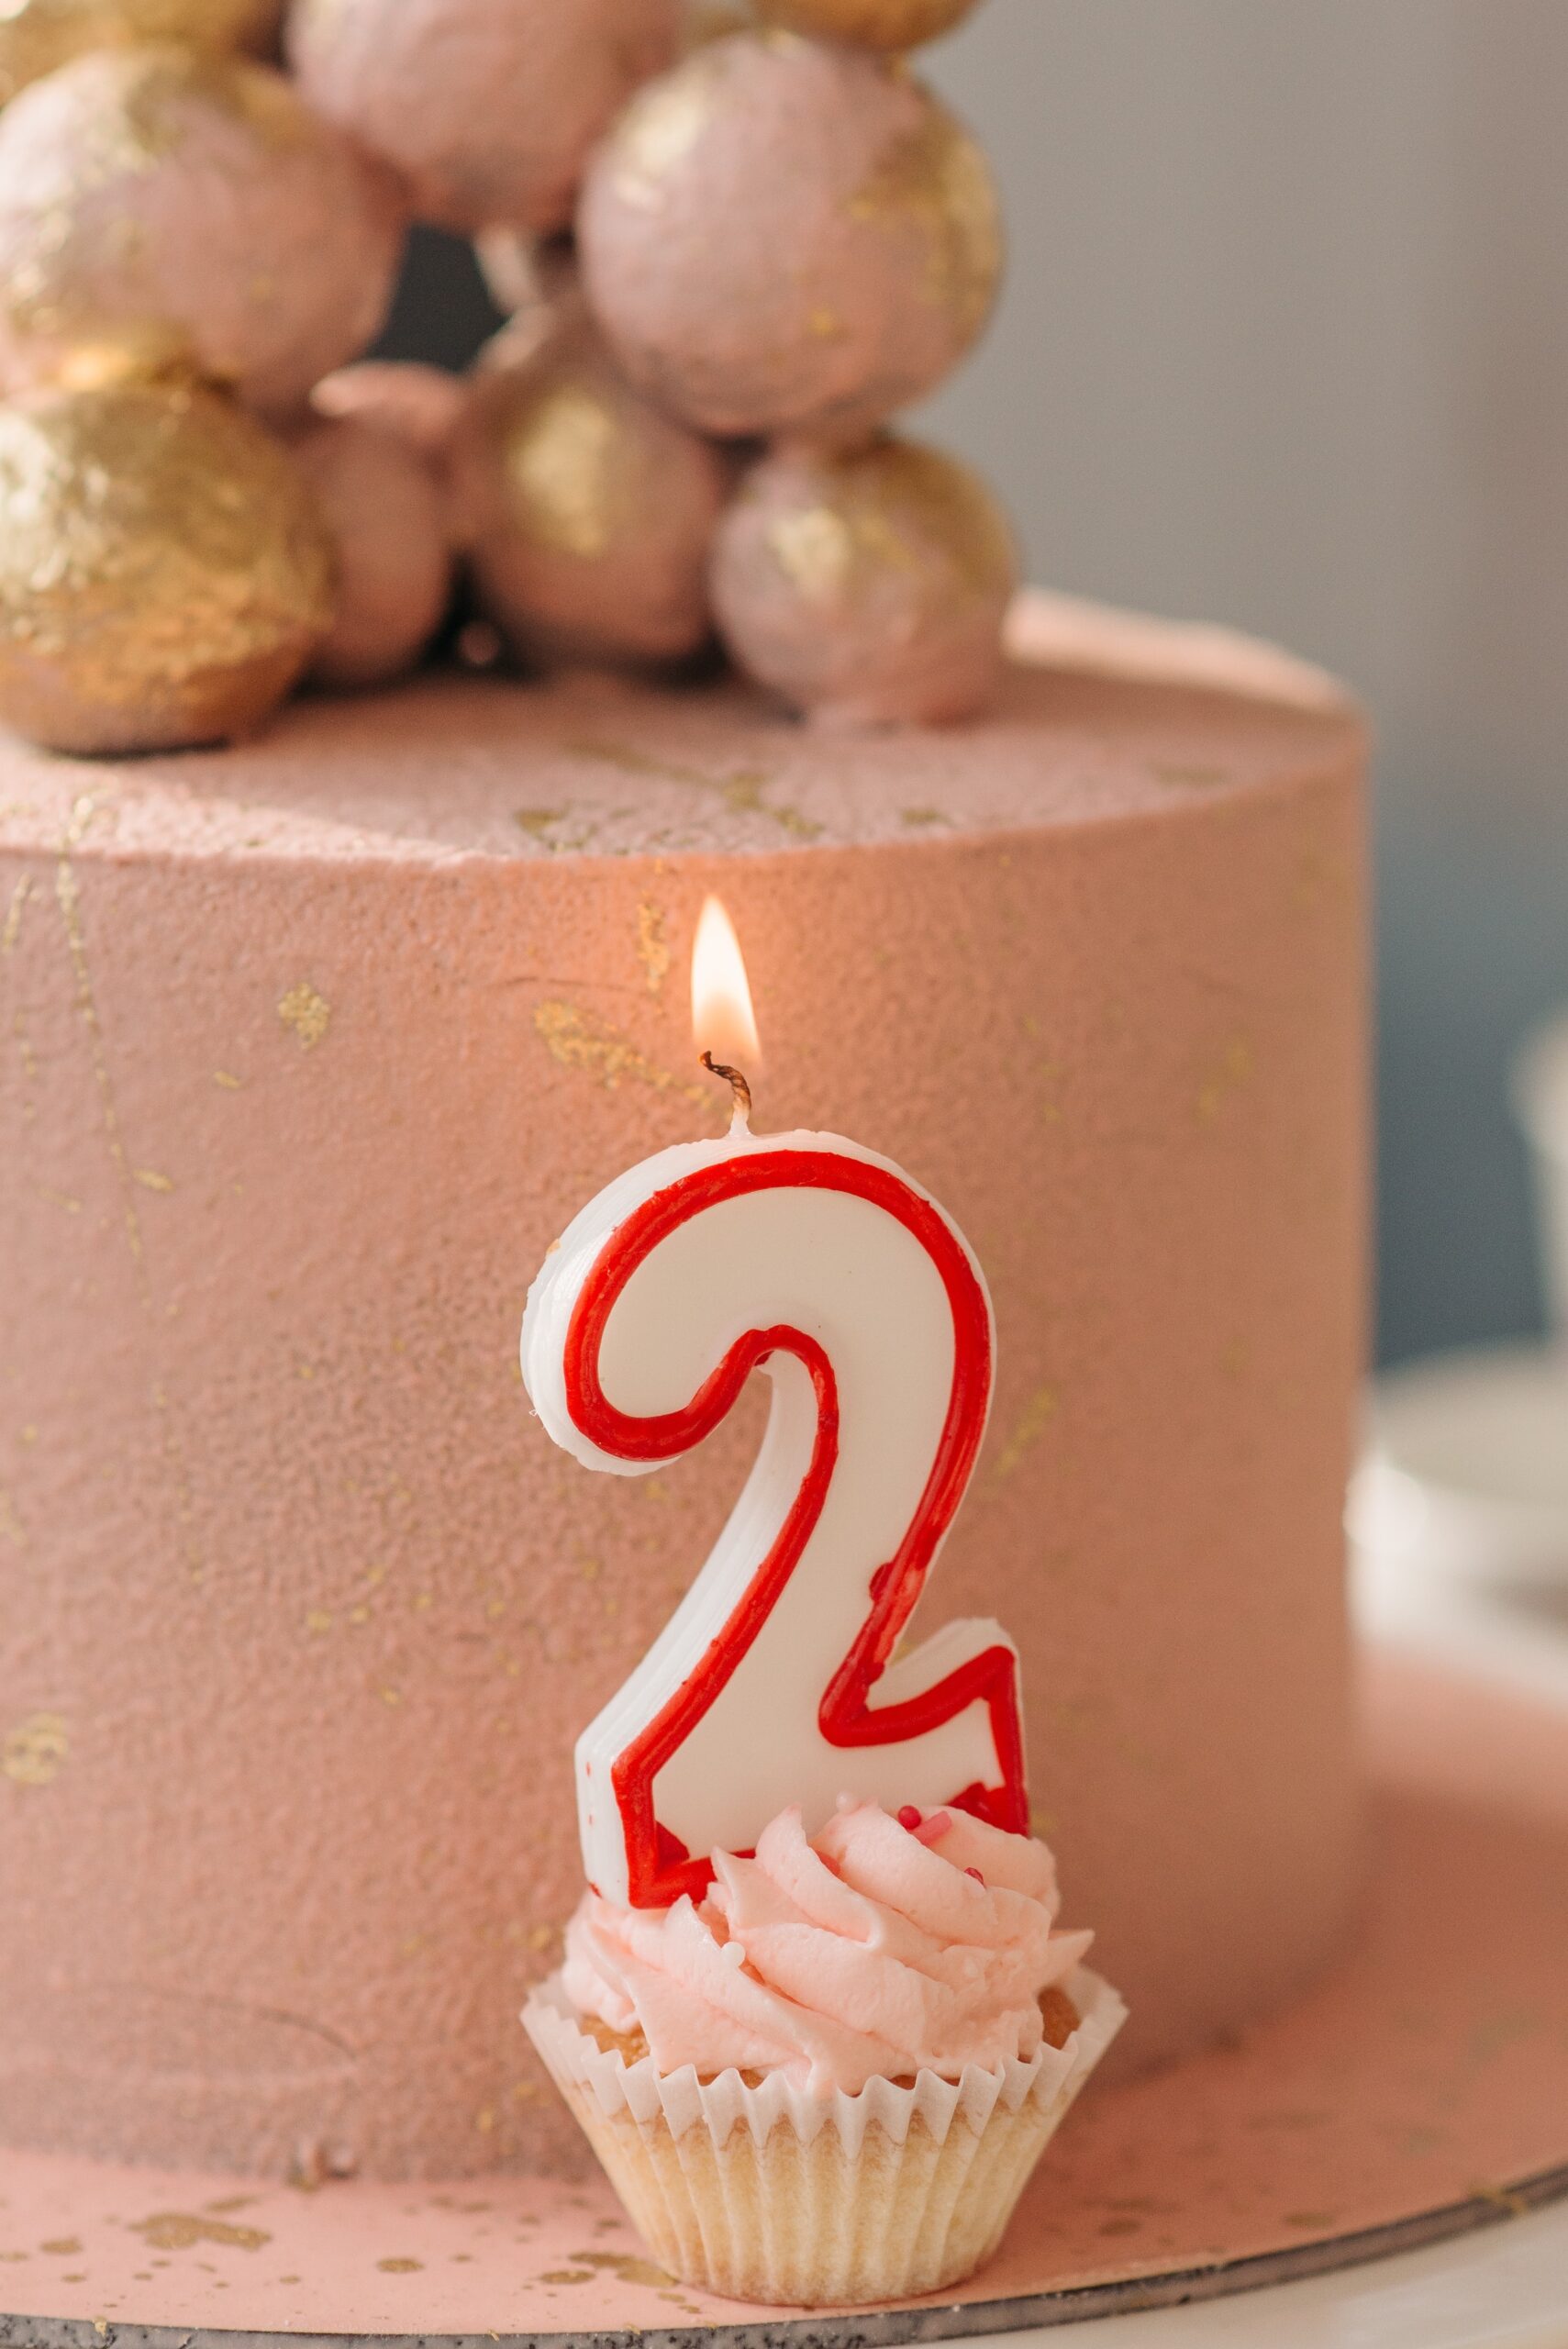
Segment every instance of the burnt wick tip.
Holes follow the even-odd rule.
[[[717,1062],[711,1052],[705,1050],[700,1056],[701,1063],[710,1074],[730,1085],[734,1097],[736,1113],[749,1122],[752,1108],[752,1097],[750,1084],[744,1074],[737,1068]]]

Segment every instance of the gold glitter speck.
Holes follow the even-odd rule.
[[[81,2240],[73,2236],[47,2240],[39,2244],[39,2248],[43,2253],[57,2256],[72,2256],[80,2254],[83,2248]]]
[[[764,816],[803,840],[819,838],[824,828],[790,808],[777,807],[763,799],[762,794],[773,779],[764,770],[740,769],[725,775],[711,775],[686,764],[653,756],[630,744],[595,738],[583,738],[562,745],[572,755],[631,774],[644,775],[717,794],[733,812]]]
[[[503,449],[510,515],[525,539],[536,546],[587,562],[604,556],[615,541],[623,431],[608,399],[584,383],[562,383],[536,399],[515,423]]]
[[[150,1305],[140,1223],[124,1144],[117,1095],[108,1059],[87,952],[79,886],[72,858],[99,810],[92,795],[83,795],[74,804],[61,842],[56,867],[55,893],[75,981],[75,1008],[88,1036],[106,1148],[123,1193],[123,1219],[143,1308]]]
[[[130,2231],[142,2236],[151,2249],[162,2251],[183,2251],[204,2243],[255,2253],[272,2240],[269,2232],[200,2214],[164,2212],[134,2223]]]
[[[20,1787],[41,1788],[53,1783],[69,1756],[69,1736],[65,1720],[56,1713],[36,1712],[8,1731],[0,1744],[0,1773]]]
[[[226,1070],[217,1070],[214,1075],[214,1082],[217,1086],[226,1091],[234,1092],[242,1089],[242,1081],[239,1077]]]
[[[638,956],[644,969],[648,992],[659,994],[671,965],[671,953],[664,933],[664,916],[659,908],[645,900],[638,909]]]
[[[630,2254],[618,2254],[601,2251],[580,2251],[570,2255],[577,2265],[599,2271],[613,2273],[623,2282],[666,2288],[675,2280],[663,2269],[645,2257]]]
[[[761,795],[767,778],[760,774],[742,773],[730,778],[723,787],[726,802],[736,813],[754,813],[769,816],[784,829],[803,839],[819,838],[824,827],[788,807],[779,807],[764,802]]]
[[[766,543],[777,566],[801,600],[830,617],[842,604],[875,595],[887,575],[900,576],[923,596],[939,598],[944,607],[975,605],[987,608],[1014,577],[1015,557],[1010,530],[999,509],[974,476],[932,450],[889,439],[817,465],[813,504],[775,515],[766,526]]]
[[[166,1195],[173,1192],[175,1186],[172,1178],[157,1170],[149,1168],[138,1168],[133,1170],[133,1180],[142,1187],[156,1194]]]
[[[563,819],[567,811],[554,808],[525,808],[515,811],[514,821],[528,837],[541,840],[550,828]]]
[[[854,562],[854,539],[847,520],[829,507],[820,507],[778,517],[769,528],[768,543],[780,567],[802,596],[813,603],[830,604],[846,590]]]
[[[0,930],[0,952],[9,955],[15,952],[19,941],[24,910],[32,887],[30,877],[24,874],[16,884],[12,893],[3,930]]]
[[[307,982],[300,980],[277,1001],[277,1015],[283,1025],[297,1038],[302,1050],[310,1051],[318,1045],[328,1034],[332,1014],[330,1004]]]
[[[1223,788],[1230,779],[1223,770],[1211,766],[1162,763],[1155,764],[1152,771],[1157,782],[1173,789],[1189,792],[1205,792]]]
[[[1000,1483],[1013,1475],[1042,1435],[1058,1410],[1060,1398],[1056,1387],[1048,1384],[1039,1387],[1029,1398],[998,1455],[993,1473],[994,1481]]]
[[[583,1071],[606,1090],[617,1090],[623,1082],[640,1083],[661,1092],[672,1092],[697,1106],[709,1104],[709,1089],[680,1082],[672,1073],[655,1064],[622,1033],[571,1005],[554,1000],[539,1005],[535,1013],[535,1030],[555,1060],[565,1068]]]
[[[952,117],[934,105],[915,128],[893,141],[847,207],[851,219],[897,237],[912,233],[925,249],[921,287],[927,299],[945,313],[964,340],[977,333],[990,308],[1001,273],[1003,241],[999,206],[989,166],[976,143]]]
[[[395,2256],[382,2258],[376,2264],[379,2272],[389,2274],[406,2274],[422,2271],[424,2262],[411,2257]]]
[[[1243,1036],[1230,1039],[1200,1085],[1195,1106],[1199,1123],[1214,1124],[1227,1099],[1248,1083],[1254,1074],[1255,1060],[1251,1045]]]

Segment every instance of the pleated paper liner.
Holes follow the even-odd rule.
[[[276,2184],[117,2168],[18,2152],[0,2154],[0,2343],[7,2349],[241,2349],[236,2342],[380,2339],[434,2343],[651,2337],[847,2345],[962,2335],[1236,2289],[1496,2221],[1568,2188],[1568,1714],[1457,1677],[1378,1658],[1369,1672],[1374,1837],[1363,1931],[1345,1963],[1292,2010],[1227,2047],[1121,2087],[1093,2082],[1040,2162],[996,2258],[969,2284],[899,2309],[834,2317],[751,2307],[673,2283],[639,2242],[607,2187],[492,2176],[452,2186],[339,2183],[307,2196]]]
[[[813,2099],[776,2074],[750,2087],[734,2070],[705,2085],[691,2065],[664,2076],[648,2056],[629,2065],[579,2027],[556,1976],[530,1999],[523,2021],[653,2256],[684,2281],[740,2299],[786,2305],[881,2302],[964,2283],[995,2252],[1037,2161],[1127,2017],[1118,1995],[1082,1967],[1066,1986],[1082,2021],[1066,2043],[990,2071],[972,2064],[954,2083],[924,2070],[909,2086],[873,2079],[858,2095]]]

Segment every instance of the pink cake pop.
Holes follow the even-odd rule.
[[[639,95],[594,159],[578,220],[588,299],[631,380],[696,429],[722,435],[772,435],[788,430],[853,439],[934,385],[973,343],[986,317],[999,273],[1001,239],[995,189],[984,157],[966,133],[917,82],[869,55],[779,35],[740,34],[706,45]]]
[[[714,559],[713,595],[721,631],[739,662],[757,680],[821,721],[849,726],[951,720],[975,712],[990,694],[1001,665],[1003,620],[1016,584],[1016,556],[1008,524],[988,490],[970,470],[926,447],[889,437],[848,455],[785,447],[754,467],[720,526]]]
[[[644,401],[618,375],[580,309],[570,306],[550,328],[536,335],[504,334],[492,348],[451,448],[450,471],[458,524],[484,608],[525,654],[615,663],[666,662],[695,651],[711,631],[706,571],[714,530],[730,485],[729,468],[720,454]]]
[[[309,113],[281,74],[242,60],[204,58],[168,45],[89,54],[25,91],[0,118],[0,374],[10,385],[55,374],[83,349],[159,363],[175,357],[233,386],[250,405],[281,417],[302,406],[313,384],[372,340],[388,306],[401,245],[402,217],[391,176]]]
[[[275,39],[282,15],[282,0],[9,0],[0,12],[0,105],[8,102],[22,87],[90,50],[170,40],[213,51],[239,46],[262,50]]]
[[[639,82],[660,71],[675,52],[679,30],[678,0],[296,0],[288,32],[290,52],[310,103],[400,167],[422,217],[468,232],[496,225],[551,230],[568,219],[585,157]]]
[[[973,10],[977,0],[754,0],[759,15],[766,21],[801,34],[887,52],[903,52],[953,29]]]
[[[306,488],[284,450],[230,399],[191,382],[113,382],[31,392],[0,410],[0,718],[50,748],[86,753],[167,750],[228,740],[251,729],[286,694],[332,623],[331,550]]]
[[[453,578],[445,504],[431,469],[404,440],[369,422],[347,417],[322,420],[305,429],[292,450],[325,525],[336,555],[337,617],[332,629],[317,651],[310,674],[327,685],[357,687],[387,682],[416,663],[439,626],[447,607]]]
[[[357,419],[390,434],[434,467],[439,466],[469,398],[467,381],[441,368],[418,362],[364,361],[335,372],[314,389],[310,405],[323,417]]]

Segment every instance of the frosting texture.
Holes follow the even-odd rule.
[[[563,1987],[575,2008],[624,2035],[640,2030],[661,2071],[782,2071],[810,2094],[857,2093],[873,2077],[905,2078],[925,2069],[955,2080],[971,2063],[991,2070],[1010,2059],[1030,2060],[1042,2039],[1040,1993],[1064,1981],[1085,1955],[1093,1935],[1054,1931],[1058,1899],[1054,1864],[1044,1845],[950,1809],[891,1816],[873,1804],[845,1801],[816,1838],[807,1839],[798,1808],[784,1810],[762,1834],[754,1858],[715,1854],[716,1883],[699,1907],[684,1898],[666,1911],[625,1909],[586,1893],[568,1930]]]

